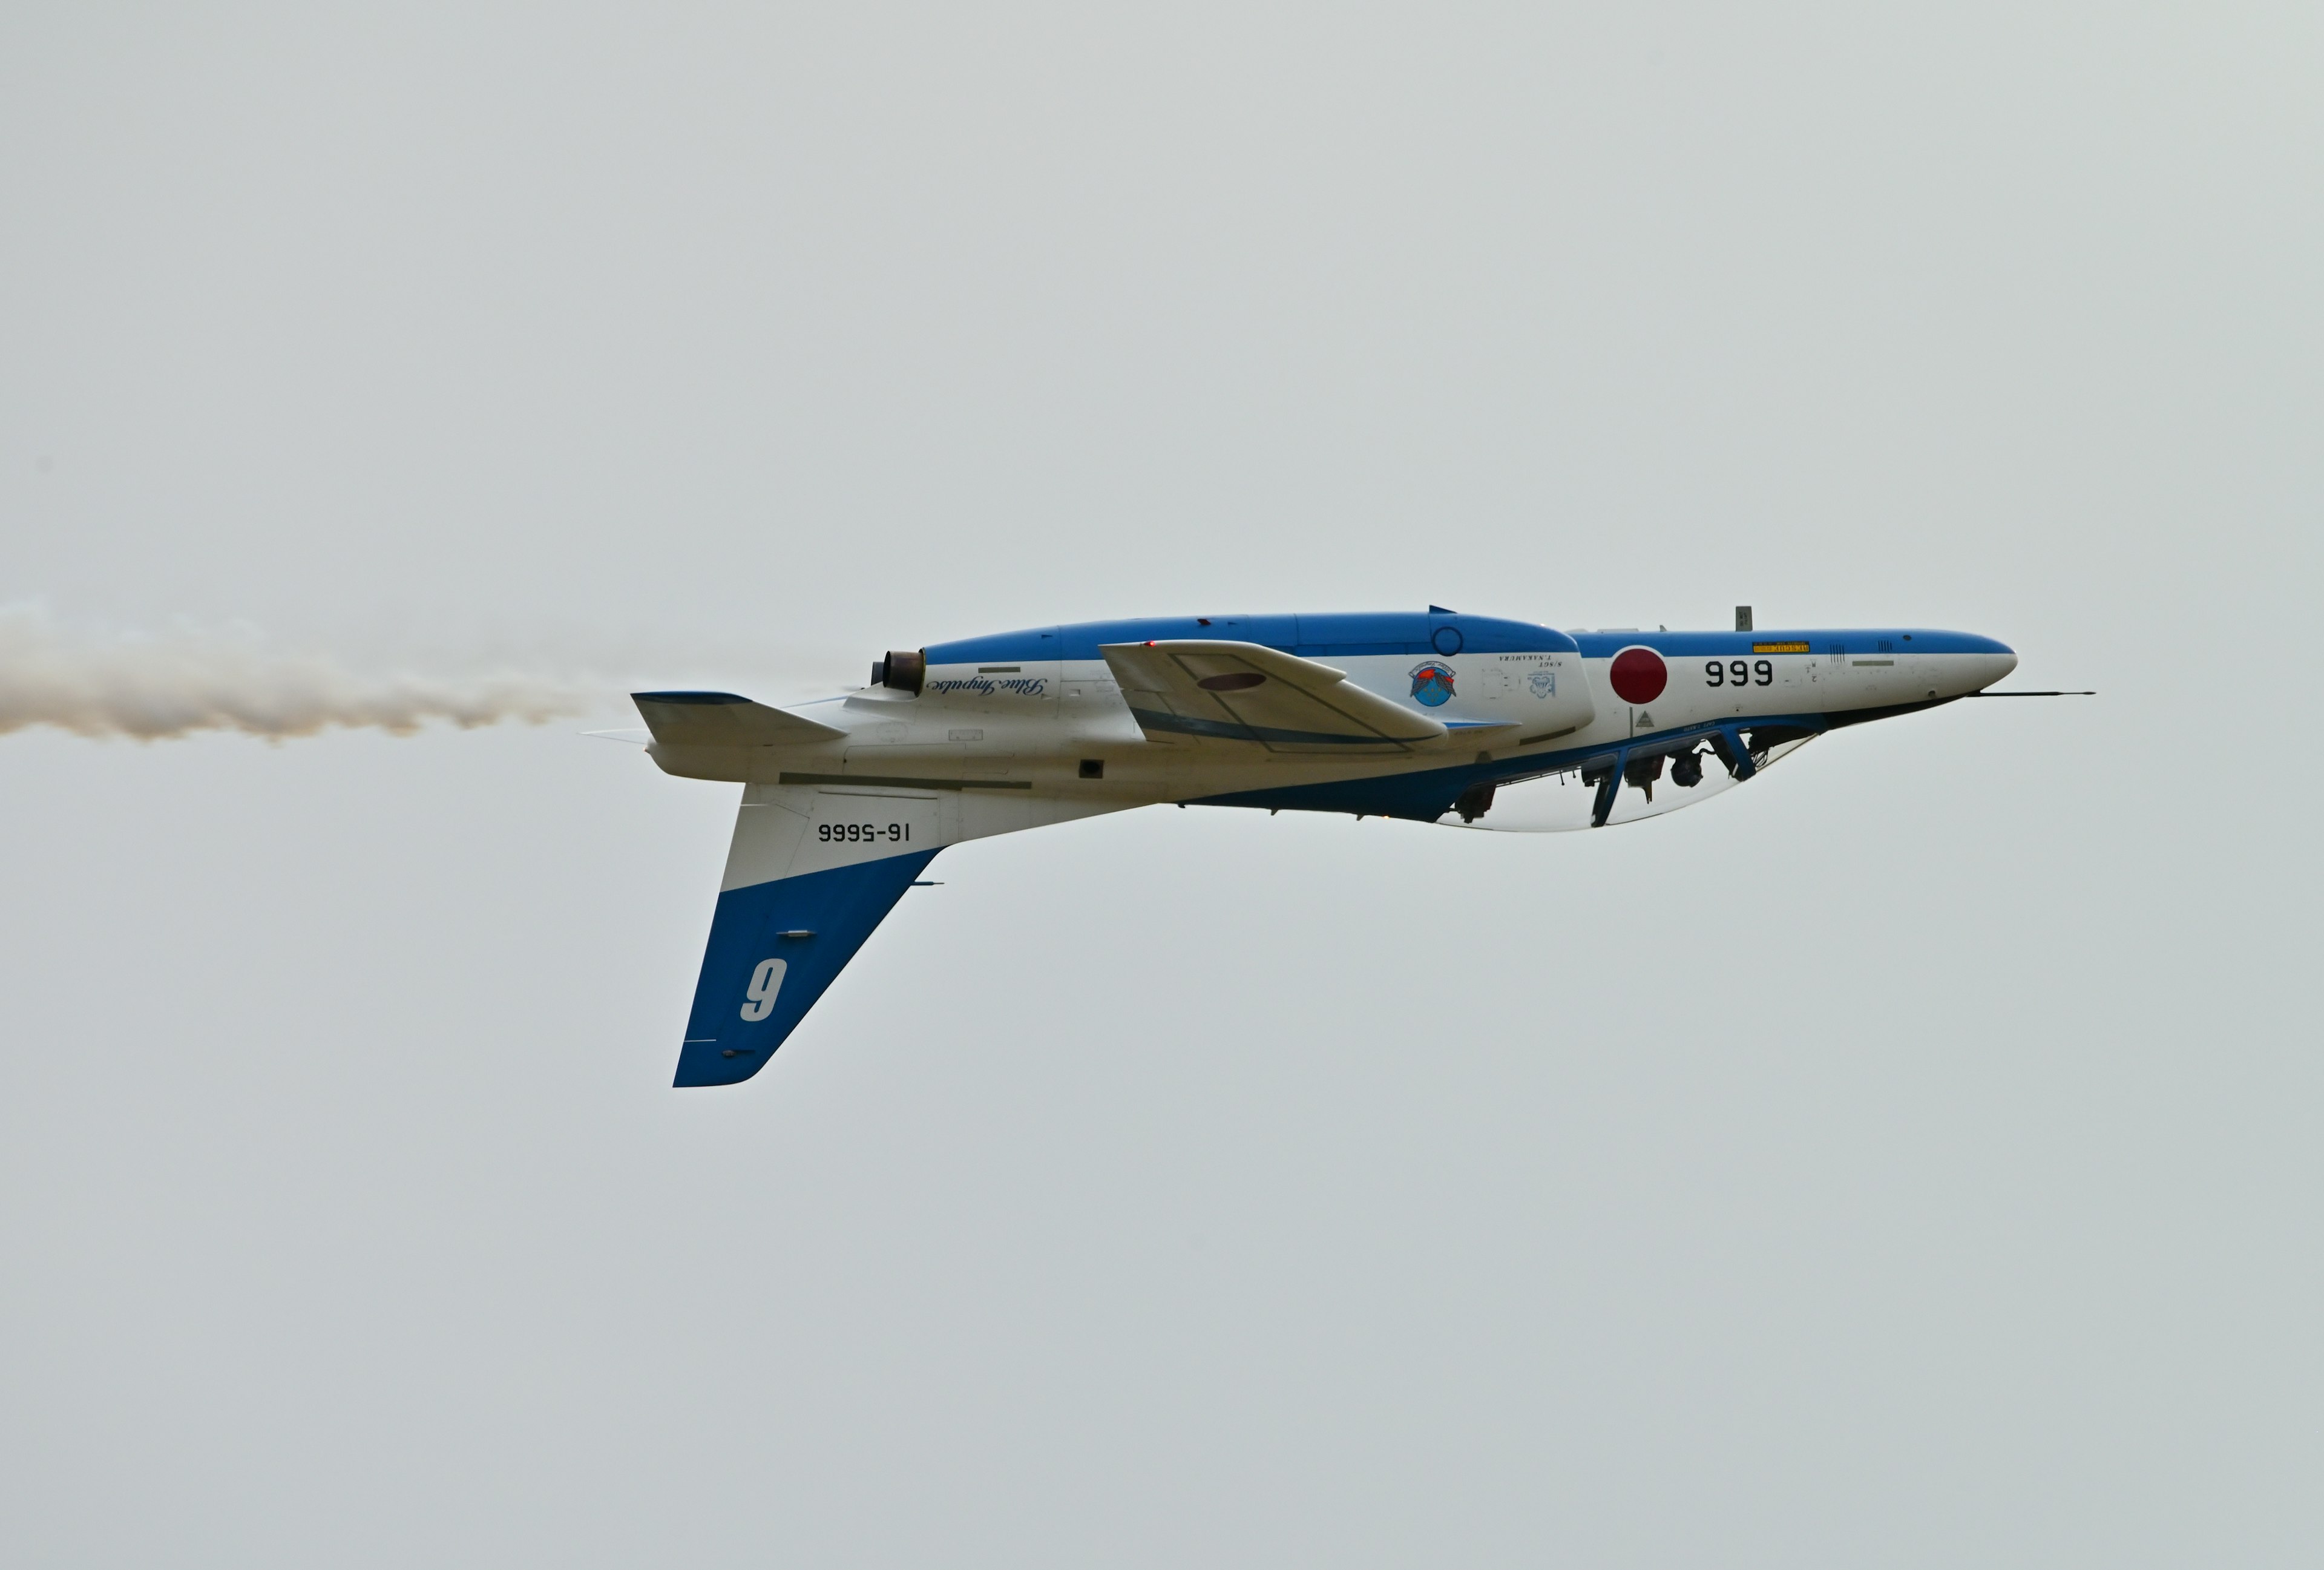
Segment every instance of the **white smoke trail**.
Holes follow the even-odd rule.
[[[156,635],[62,628],[42,606],[0,605],[0,734],[44,724],[89,736],[123,735],[149,740],[222,728],[272,738],[309,735],[331,726],[374,727],[404,735],[436,719],[467,728],[513,719],[537,724],[586,713],[592,694],[571,685],[522,674],[495,673],[460,682],[404,675],[372,679],[352,673],[327,656],[275,652],[254,628],[205,630],[183,625]]]

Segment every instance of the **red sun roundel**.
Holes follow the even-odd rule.
[[[1654,701],[1665,691],[1667,682],[1667,669],[1660,654],[1646,647],[1635,646],[1619,651],[1611,662],[1609,676],[1615,693],[1628,705],[1642,705]]]

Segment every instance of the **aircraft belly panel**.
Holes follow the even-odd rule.
[[[874,780],[960,780],[965,775],[968,752],[965,743],[877,744],[850,746],[845,751],[842,772],[849,776]]]

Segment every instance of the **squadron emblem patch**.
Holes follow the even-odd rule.
[[[1428,660],[1414,668],[1409,673],[1412,681],[1411,697],[1425,706],[1439,706],[1455,695],[1455,672],[1448,666],[1437,660]]]

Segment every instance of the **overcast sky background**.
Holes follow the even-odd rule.
[[[2324,13],[2313,5],[814,10],[408,5],[0,11],[0,597],[93,627],[248,623],[368,670],[493,665],[602,681],[595,720],[291,742],[0,736],[0,1557],[31,1565],[2314,1565],[2324,1553],[2312,629],[2324,513]],[[1286,814],[1156,809],[947,851],[768,1069],[731,1092],[668,1089],[732,820],[733,788],[670,780],[584,725],[631,724],[629,684],[720,686],[779,701],[857,680],[889,649],[1038,623],[1151,613],[1418,607],[1433,602],[1557,625],[1894,623],[1968,628],[2020,651],[2016,686],[2099,688],[2076,703],[1965,704],[1819,742],[1749,790],[1657,824],[1536,840]]]

